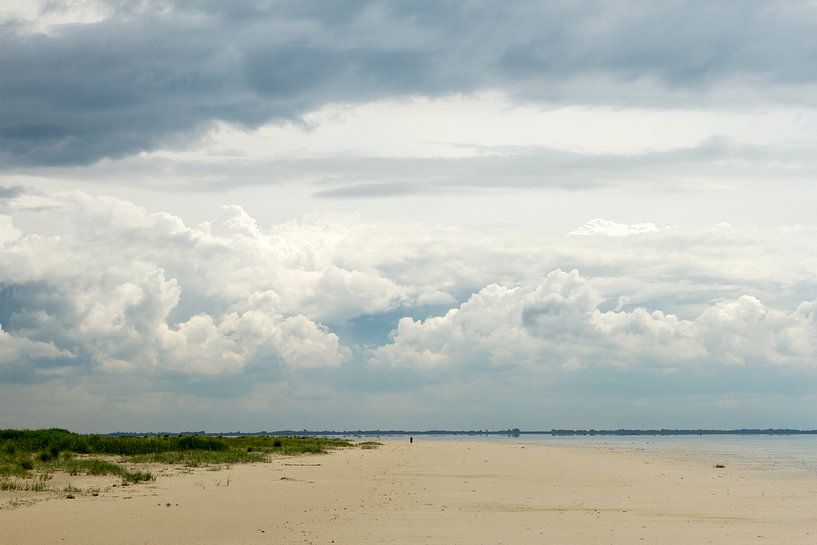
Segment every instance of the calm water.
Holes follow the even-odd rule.
[[[716,461],[732,461],[744,464],[766,467],[772,466],[817,472],[817,436],[811,435],[783,436],[745,435],[727,436],[631,436],[589,437],[585,436],[569,437],[533,436],[530,440],[560,444],[592,445],[637,450],[669,450],[706,455]]]
[[[522,435],[518,437],[500,436],[421,436],[414,439],[422,441],[441,439],[449,439],[524,443],[535,442],[549,444],[577,445],[652,451],[672,450],[711,457],[714,463],[733,463],[761,467],[776,467],[817,472],[817,435],[770,436],[754,435],[718,436],[714,435],[694,436],[554,436],[548,435]]]

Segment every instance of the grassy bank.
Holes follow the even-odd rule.
[[[60,429],[42,430],[0,430],[0,490],[43,490],[51,472],[60,471],[73,475],[113,475],[121,478],[124,484],[153,480],[155,476],[148,471],[133,469],[134,464],[155,463],[180,464],[190,467],[205,465],[218,465],[266,461],[270,455],[320,454],[336,448],[352,446],[350,441],[317,437],[277,437],[259,436],[223,437],[188,435],[172,435],[137,437],[127,436],[83,435]]]

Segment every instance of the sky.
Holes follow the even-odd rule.
[[[0,427],[65,427],[79,432],[319,429],[464,429],[817,427],[817,4],[813,1],[423,2],[0,0]]]

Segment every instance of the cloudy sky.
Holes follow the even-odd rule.
[[[293,2],[0,0],[0,427],[63,426],[79,431],[290,428],[815,427],[817,397],[817,3],[732,1],[526,2]]]

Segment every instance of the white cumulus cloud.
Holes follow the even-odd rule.
[[[577,271],[565,272],[557,270],[548,274],[541,283],[533,287],[509,287],[493,284],[482,289],[457,308],[425,320],[402,319],[393,333],[393,342],[372,351],[372,363],[396,367],[407,366],[429,370],[440,367],[487,364],[497,366],[555,367],[563,368],[646,365],[656,367],[684,364],[715,365],[734,365],[741,364],[814,366],[817,361],[817,323],[815,319],[816,301],[803,302],[792,311],[771,310],[750,294],[714,303],[697,316],[687,320],[660,310],[649,311],[642,307],[627,311],[605,311],[599,308],[601,298]]]
[[[618,223],[600,218],[596,218],[590,221],[570,232],[571,235],[582,236],[624,236],[638,234],[657,232],[660,230],[652,223],[624,224]]]

